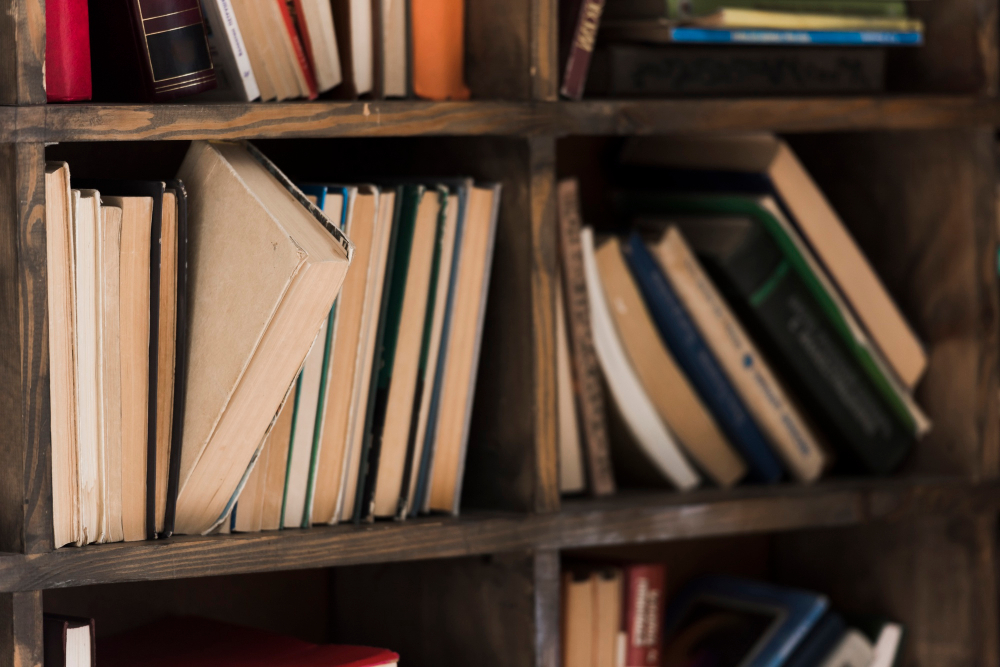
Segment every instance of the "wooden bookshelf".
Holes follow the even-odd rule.
[[[0,667],[42,665],[42,609],[103,614],[105,606],[120,601],[119,615],[150,613],[150,591],[187,600],[171,610],[197,611],[210,593],[187,592],[219,577],[258,577],[271,590],[297,597],[295,572],[320,571],[333,599],[316,610],[326,627],[321,639],[381,643],[402,653],[406,664],[559,665],[559,559],[568,554],[663,559],[687,572],[678,550],[693,549],[709,564],[767,551],[759,576],[822,588],[844,607],[890,613],[907,624],[907,666],[1000,665],[997,521],[1000,505],[1000,304],[997,283],[997,209],[996,128],[1000,127],[1000,43],[997,36],[998,0],[913,3],[928,26],[926,48],[892,54],[885,96],[845,97],[558,101],[556,0],[470,0],[467,67],[472,102],[326,101],[267,104],[46,105],[43,87],[44,11],[42,0],[11,0],[11,10],[0,15],[0,428]],[[194,139],[254,139],[289,174],[355,181],[432,172],[501,181],[504,189],[461,516],[284,531],[52,549],[44,210],[44,160],[69,158],[76,174],[145,173],[174,164]],[[560,499],[556,440],[554,291],[557,274],[554,185],[562,175],[582,178],[587,218],[602,224],[600,206],[586,198],[601,189],[600,161],[608,146],[635,135],[751,130],[784,132],[845,220],[929,349],[930,367],[917,395],[936,425],[901,472],[888,478],[826,480],[817,485],[672,492],[625,490],[611,499]],[[265,598],[247,593],[246,608],[266,605]]]

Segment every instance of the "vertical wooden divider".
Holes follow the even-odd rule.
[[[43,65],[45,49],[45,23],[44,0],[6,0],[4,9],[0,13],[0,105],[22,105],[43,104],[45,100]]]
[[[0,593],[0,667],[41,667],[43,660],[42,614],[42,593],[38,591],[12,593]]]

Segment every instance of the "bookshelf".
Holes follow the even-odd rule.
[[[475,98],[469,102],[381,101],[258,104],[46,105],[42,84],[44,12],[42,0],[14,0],[0,18],[0,418],[0,667],[28,667],[42,664],[41,613],[48,604],[100,614],[143,614],[151,590],[192,611],[223,589],[261,623],[273,621],[265,594],[234,593],[236,580],[298,600],[317,585],[327,593],[302,608],[317,614],[318,639],[379,643],[401,652],[407,664],[559,665],[559,578],[561,557],[586,554],[665,559],[680,572],[698,558],[772,579],[821,588],[842,605],[877,608],[907,623],[908,666],[996,665],[1000,660],[997,518],[1000,508],[1000,324],[998,320],[996,127],[1000,126],[1000,49],[997,0],[913,3],[928,25],[926,48],[892,58],[886,96],[846,97],[558,101],[556,0],[478,0],[468,3],[467,77]],[[415,167],[502,181],[504,190],[461,517],[236,535],[52,549],[43,181],[45,157],[71,156],[75,168],[164,169],[182,156],[190,139],[256,139],[285,170],[352,177],[404,175]],[[554,186],[559,176],[577,175],[584,186],[601,184],[596,164],[606,144],[631,135],[771,129],[786,134],[871,258],[890,290],[927,344],[932,365],[918,395],[937,425],[902,471],[890,478],[832,479],[811,487],[789,485],[676,493],[627,491],[604,501],[558,497],[553,306],[557,265]],[[386,173],[379,157],[391,151],[396,173]],[[323,164],[332,149],[344,164]]]

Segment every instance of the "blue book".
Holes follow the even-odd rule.
[[[684,656],[670,654],[677,664],[738,664],[742,667],[787,667],[789,659],[829,609],[827,597],[818,594],[729,576],[709,576],[695,581],[684,588],[667,609],[665,625],[665,653],[684,651]]]
[[[826,613],[794,651],[782,667],[817,667],[832,652],[847,631],[847,627],[843,618],[837,613],[831,610]]]
[[[859,31],[776,30],[770,29],[742,29],[679,27],[672,27],[669,34],[671,41],[678,43],[705,43],[714,44],[725,43],[748,44],[801,45],[847,46],[918,46],[923,44],[922,32]]]
[[[662,338],[727,436],[745,458],[751,471],[749,478],[754,481],[774,483],[782,477],[783,467],[723,372],[653,256],[649,252],[639,235],[634,232],[622,247],[622,251]]]

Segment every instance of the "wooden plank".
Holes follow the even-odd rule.
[[[559,70],[558,55],[558,0],[531,0],[531,65],[532,99],[536,100],[553,101],[557,100],[561,74]]]
[[[42,595],[39,590],[29,592],[0,593],[0,667],[41,667],[43,663],[42,610]]]
[[[532,99],[533,78],[531,68],[534,63],[531,50],[532,38],[531,21],[533,0],[478,0],[466,4],[466,81],[475,100],[514,100],[523,101]]]
[[[21,105],[44,104],[45,98],[43,75],[45,35],[45,19],[44,0],[8,0],[4,9],[0,14],[0,105]]]
[[[4,416],[4,428],[0,430],[0,551],[37,553],[52,549],[51,491],[49,454],[50,446],[46,264],[44,212],[44,155],[42,144],[1,144],[0,149],[0,415]]]
[[[626,494],[608,500],[566,502],[561,512],[541,514],[470,513],[460,518],[433,518],[360,526],[346,525],[299,530],[206,537],[176,537],[169,540],[66,548],[38,555],[0,555],[0,591],[18,591],[131,581],[168,579],[456,557],[516,551],[590,547],[860,524],[877,519],[898,519],[922,514],[949,515],[983,512],[1000,507],[1000,486],[971,487],[961,482],[902,482],[833,482],[807,488],[790,486],[676,493]]]

